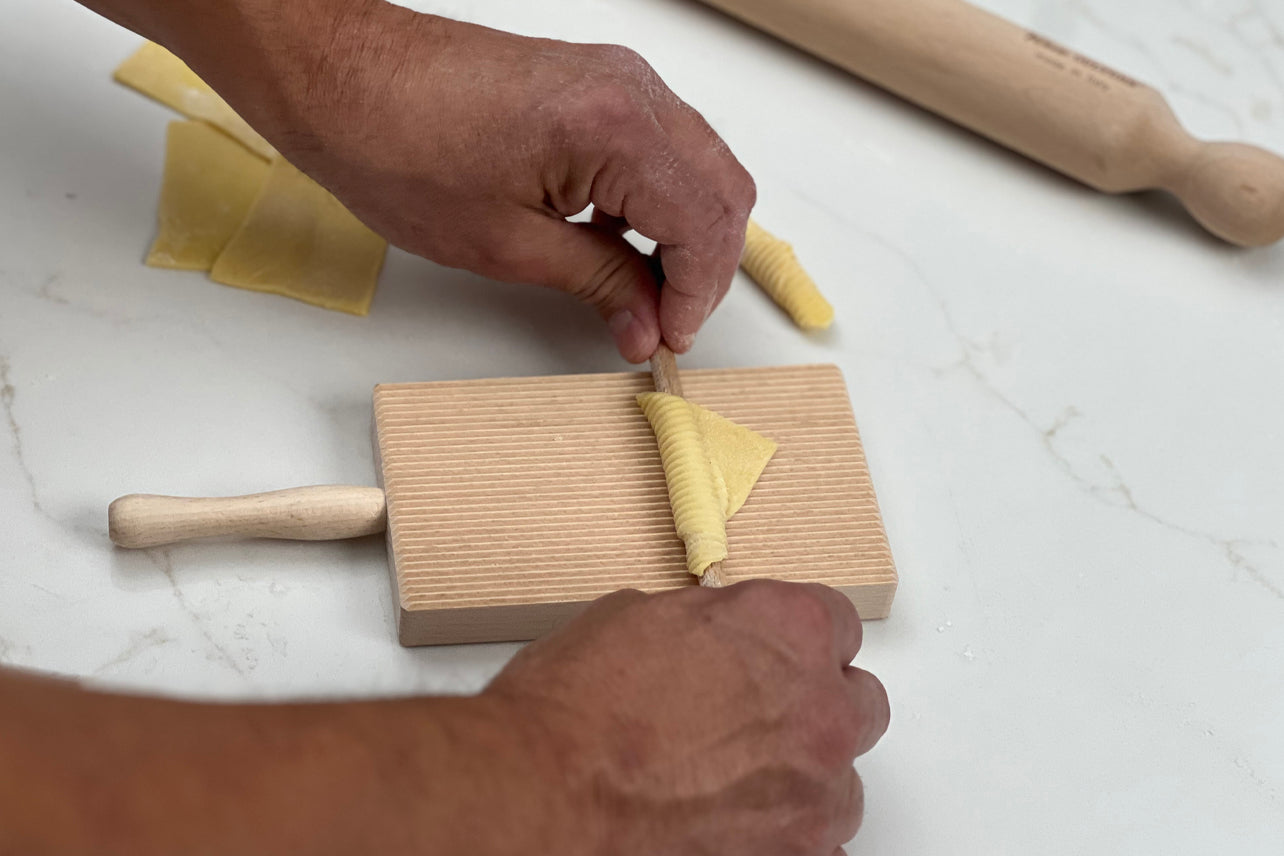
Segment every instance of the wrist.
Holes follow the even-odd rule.
[[[591,787],[568,762],[571,740],[561,722],[549,720],[537,706],[488,691],[476,697],[454,700],[454,741],[470,772],[463,779],[482,782],[483,790],[472,803],[493,806],[494,815],[485,819],[488,829],[495,834],[493,849],[474,848],[473,853],[498,853],[517,852],[557,853],[566,856],[594,856],[601,853],[597,814],[592,805]]]
[[[177,54],[261,134],[288,156],[294,149],[319,149],[327,141],[322,138],[342,115],[342,102],[353,100],[369,67],[388,61],[384,54],[398,49],[389,36],[408,20],[426,17],[383,0],[184,0],[161,4],[147,15],[146,27],[134,28]]]
[[[424,57],[435,58],[447,43],[457,38],[456,29],[468,26],[436,16],[421,13],[381,0],[360,0],[327,16],[322,24],[313,23],[297,49],[283,59],[275,100],[260,118],[267,128],[262,132],[299,167],[313,173],[314,159],[325,158],[325,173],[351,166],[376,171],[396,171],[404,168],[404,154],[392,150],[397,142],[409,136],[420,146],[428,144],[424,128],[404,129],[407,115],[399,109],[402,93],[413,89],[416,101],[433,97],[419,79],[410,79],[407,69],[417,68]]]

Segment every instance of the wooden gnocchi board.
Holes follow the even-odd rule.
[[[595,598],[626,586],[653,593],[696,584],[685,569],[684,548],[675,531],[657,444],[634,396],[653,389],[648,373],[590,375],[379,385],[374,392],[375,443],[387,505],[389,564],[397,600],[399,639],[405,646],[533,639],[564,623]],[[846,593],[866,619],[887,617],[898,580],[843,376],[835,365],[682,371],[685,397],[776,440],[779,448],[744,507],[728,523],[730,555],[722,566],[729,583],[760,577],[824,583]]]

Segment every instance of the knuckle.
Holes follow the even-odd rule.
[[[584,95],[580,106],[588,112],[589,121],[611,128],[633,125],[641,114],[635,93],[630,87],[618,82],[611,81],[594,85]]]
[[[558,107],[553,120],[556,133],[568,144],[588,142],[600,148],[613,140],[628,140],[645,129],[645,111],[639,102],[636,90],[618,81],[608,80],[587,83],[575,93],[569,95]]]
[[[700,237],[705,244],[717,247],[719,251],[724,251],[735,254],[737,258],[744,242],[746,225],[752,205],[745,202],[743,192],[735,189],[730,189],[708,198],[705,204],[700,207],[700,220],[703,226]]]
[[[626,46],[617,44],[603,44],[594,46],[597,52],[599,61],[616,72],[634,75],[654,75],[653,69],[643,56],[635,50]]]
[[[788,596],[790,587],[787,583],[766,579],[758,579],[740,583],[732,589],[742,608],[752,612],[769,614],[779,612],[783,607],[783,603]]]
[[[750,173],[742,166],[740,168],[740,179],[738,184],[741,195],[741,201],[746,214],[751,211],[756,205],[758,194],[756,182]]]
[[[730,216],[746,219],[758,200],[756,183],[751,174],[729,153],[730,163],[725,188],[723,192],[724,202]]]
[[[815,805],[799,813],[791,825],[789,847],[787,852],[801,856],[816,856],[816,854],[828,854],[832,845],[831,837],[832,820],[820,805]]]
[[[841,769],[849,766],[857,754],[862,734],[860,719],[849,703],[832,695],[815,701],[811,706],[812,716],[806,747],[812,761],[825,769]]]
[[[769,627],[779,634],[800,657],[810,665],[817,659],[827,658],[832,647],[835,630],[833,615],[825,603],[808,586],[772,580],[755,580],[736,585],[740,607],[751,615],[765,627]]]
[[[825,603],[805,588],[789,593],[787,605],[787,619],[800,640],[812,646],[826,651],[831,647],[835,631],[835,624],[833,615]]]
[[[704,212],[707,236],[716,240],[727,241],[740,238],[739,229],[742,208],[730,194],[720,193],[709,200]]]
[[[717,191],[716,204],[712,209],[715,215],[714,224],[725,224],[733,230],[742,228],[757,200],[757,189],[755,180],[728,150],[724,164],[720,170],[722,174],[716,182]]]

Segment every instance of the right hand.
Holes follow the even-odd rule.
[[[580,618],[520,653],[483,694],[512,705],[513,714],[541,726],[559,763],[548,782],[565,785],[584,828],[576,833],[595,839],[589,851],[631,856],[733,853],[743,856],[833,856],[856,834],[863,813],[863,789],[851,762],[875,744],[889,725],[886,691],[872,674],[848,665],[861,645],[861,623],[848,599],[828,587],[752,580],[723,590],[693,588],[651,596],[634,591],[619,592],[597,601]]]

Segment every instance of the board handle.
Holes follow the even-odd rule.
[[[116,545],[131,549],[144,548],[215,536],[301,540],[339,540],[381,533],[387,528],[385,491],[376,487],[318,485],[236,497],[198,498],[135,494],[119,497],[108,508],[109,536]]]

